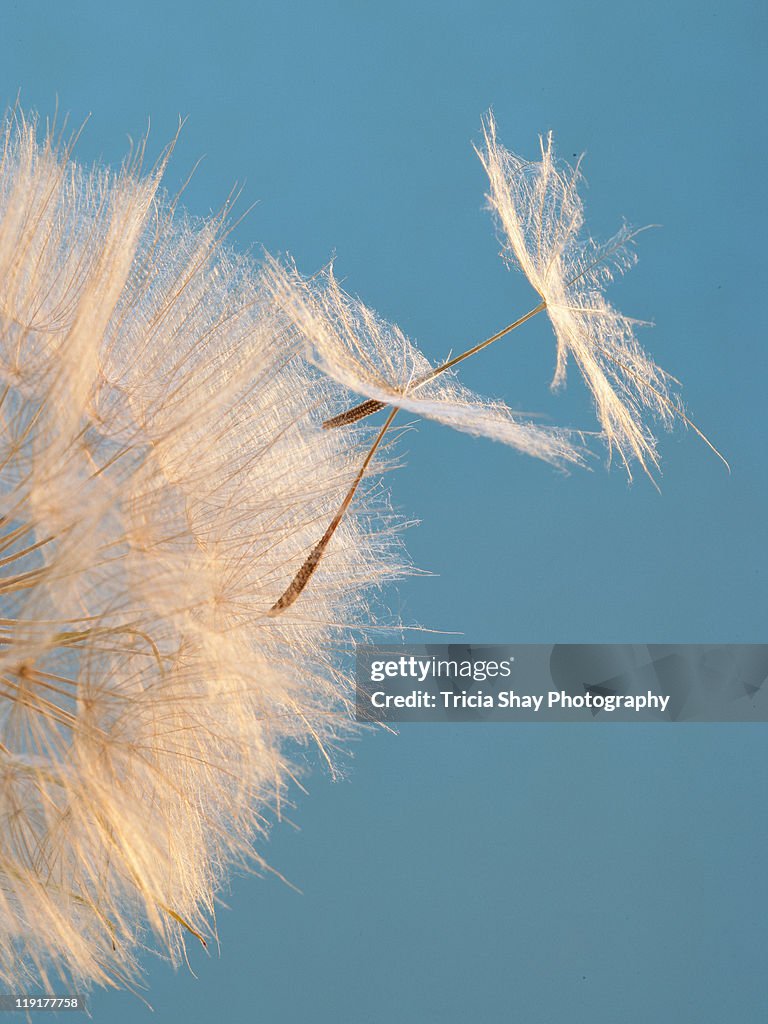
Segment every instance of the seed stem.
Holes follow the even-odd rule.
[[[291,606],[299,596],[313,575],[330,541],[341,522],[379,446],[397,413],[398,409],[393,408],[369,450],[352,484],[333,519],[322,537],[315,546],[285,591],[267,613],[274,618]]]

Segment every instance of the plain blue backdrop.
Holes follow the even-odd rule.
[[[493,105],[506,146],[534,158],[539,134],[552,128],[560,154],[570,160],[585,151],[587,222],[597,238],[610,234],[622,220],[664,226],[641,237],[639,266],[614,286],[609,297],[624,313],[656,322],[642,339],[666,369],[682,379],[691,415],[729,457],[731,476],[690,431],[663,436],[661,496],[642,478],[629,487],[619,468],[562,475],[502,448],[424,422],[402,440],[408,466],[388,479],[397,509],[423,522],[407,535],[414,562],[436,576],[411,578],[386,596],[403,621],[463,634],[468,642],[760,642],[766,640],[765,193],[766,8],[752,2],[558,2],[320,3],[46,3],[5,3],[0,18],[0,99],[51,114],[56,100],[75,124],[93,113],[77,149],[80,160],[117,163],[151,120],[150,150],[156,154],[188,115],[167,181],[175,189],[202,155],[185,200],[196,215],[218,209],[235,182],[245,182],[243,204],[259,203],[233,235],[237,247],[291,252],[305,271],[317,270],[334,250],[347,287],[406,330],[433,359],[487,335],[534,304],[526,281],[503,268],[490,218],[483,209],[484,175],[472,149],[484,110]],[[196,978],[148,956],[151,1014],[132,995],[96,993],[91,1008],[98,1023],[231,1021],[402,1024],[517,1021],[527,1024],[714,1024],[763,1021],[766,1007],[766,726],[413,726],[397,735],[370,734],[348,744],[344,781],[332,782],[317,764],[291,817],[300,829],[281,824],[263,853],[304,895],[271,878],[237,878],[219,915],[220,954],[189,948]],[[576,374],[564,395],[549,394],[555,351],[547,323],[537,320],[463,368],[468,385],[561,423],[592,429],[592,409]]]

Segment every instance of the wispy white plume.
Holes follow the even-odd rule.
[[[573,432],[537,424],[519,417],[502,402],[484,399],[463,386],[451,370],[438,373],[397,326],[386,323],[364,304],[343,291],[332,270],[304,279],[294,268],[270,259],[264,271],[267,287],[297,333],[310,360],[327,375],[378,405],[393,405],[473,435],[491,438],[556,465],[582,462],[584,454]]]
[[[668,428],[677,417],[683,420],[709,443],[687,417],[675,386],[678,382],[654,363],[637,341],[634,333],[639,323],[614,310],[602,293],[611,276],[635,263],[633,242],[637,233],[625,225],[602,246],[583,234],[583,207],[578,191],[580,171],[556,160],[551,133],[541,143],[541,160],[532,163],[512,154],[497,141],[495,121],[489,114],[484,124],[484,148],[478,152],[490,180],[489,204],[500,224],[505,242],[505,256],[522,269],[544,304],[557,337],[557,358],[553,387],[564,384],[569,354],[574,358],[593,397],[609,450],[618,452],[631,478],[631,463],[634,458],[649,475],[660,465],[654,435],[643,417],[650,411]]]

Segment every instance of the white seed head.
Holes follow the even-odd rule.
[[[253,264],[222,246],[225,218],[195,224],[158,190],[163,165],[143,176],[135,158],[118,173],[78,168],[68,150],[15,111],[4,126],[0,179],[0,984],[9,989],[62,976],[79,983],[128,983],[140,973],[134,953],[147,942],[180,957],[185,935],[210,933],[215,892],[230,865],[254,860],[253,840],[286,787],[291,745],[311,741],[326,751],[349,720],[347,689],[338,666],[338,647],[365,618],[365,591],[400,568],[385,504],[374,495],[364,496],[345,519],[303,599],[278,619],[267,614],[335,511],[364,454],[360,435],[322,431],[321,422],[338,403],[337,387],[307,363]]]
[[[19,990],[25,983],[132,984],[141,974],[136,952],[150,945],[179,960],[186,936],[211,933],[215,894],[232,865],[260,862],[252,844],[285,792],[295,745],[314,743],[331,763],[333,744],[349,727],[349,686],[339,664],[339,648],[369,623],[369,588],[404,571],[395,522],[378,488],[360,488],[394,412],[370,444],[370,430],[327,429],[391,404],[559,465],[581,463],[580,435],[530,422],[461,386],[452,366],[513,328],[434,369],[403,333],[341,290],[331,270],[308,280],[269,256],[260,267],[226,247],[228,207],[209,221],[194,222],[159,189],[168,153],[150,173],[141,172],[142,148],[118,172],[78,167],[66,146],[15,110],[4,122],[0,164],[0,984]],[[638,347],[631,322],[609,307],[599,290],[610,270],[632,258],[626,228],[604,248],[578,239],[583,213],[576,189],[579,173],[556,165],[549,139],[538,164],[528,164],[499,147],[489,118],[483,159],[491,181],[490,198],[514,255],[545,304],[558,338],[557,384],[571,352],[590,386],[609,445],[647,469],[657,465],[654,438],[640,417],[649,408],[666,421],[683,413],[668,378]],[[367,409],[334,416],[351,391],[368,399]]]

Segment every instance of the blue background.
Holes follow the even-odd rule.
[[[640,238],[640,264],[609,293],[621,311],[657,323],[642,339],[666,369],[683,379],[691,415],[731,460],[731,476],[690,431],[664,435],[662,495],[639,477],[630,488],[618,468],[562,475],[502,448],[424,422],[403,439],[408,466],[389,479],[396,507],[423,522],[407,538],[416,565],[437,575],[410,579],[388,595],[404,621],[463,634],[468,642],[757,642],[766,641],[765,194],[765,8],[755,3],[670,2],[406,3],[42,3],[4,3],[0,31],[0,100],[51,113],[56,98],[75,124],[93,112],[77,149],[80,160],[118,162],[151,119],[150,151],[156,154],[188,114],[167,181],[173,190],[203,154],[185,201],[198,215],[219,208],[235,181],[246,181],[243,202],[259,204],[235,232],[236,245],[291,252],[306,272],[319,268],[334,249],[348,288],[405,329],[433,359],[487,335],[534,304],[525,279],[504,269],[483,199],[485,176],[472,150],[482,113],[493,104],[502,142],[523,156],[536,156],[538,134],[551,128],[564,158],[586,151],[588,225],[599,239],[627,220],[664,226]],[[344,781],[333,783],[317,765],[292,816],[301,831],[280,825],[265,852],[270,862],[304,892],[298,895],[273,877],[236,879],[218,920],[222,955],[189,948],[196,979],[148,957],[152,1015],[129,994],[96,993],[91,1003],[96,1022],[465,1022],[632,1024],[763,1020],[768,993],[765,968],[766,727],[460,726],[404,726],[400,735],[370,734],[348,744]],[[548,393],[555,353],[548,325],[540,318],[462,369],[466,384],[560,423],[592,428],[591,406],[575,373],[564,396]]]

